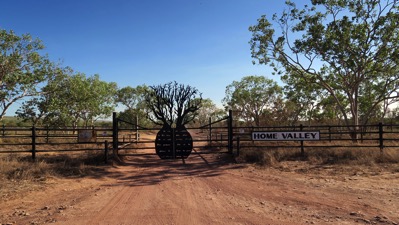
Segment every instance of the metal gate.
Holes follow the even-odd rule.
[[[228,116],[216,121],[209,120],[209,123],[200,127],[189,127],[184,131],[176,128],[166,131],[161,128],[148,128],[142,127],[135,123],[128,122],[121,119],[117,118],[116,113],[113,114],[113,152],[118,156],[151,155],[157,154],[162,159],[166,159],[187,158],[191,154],[233,153],[233,141],[232,116],[230,111]],[[123,128],[119,125],[128,123],[128,127]]]

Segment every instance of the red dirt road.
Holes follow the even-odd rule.
[[[339,171],[335,168],[313,168],[301,162],[294,162],[283,164],[278,168],[257,169],[250,165],[232,163],[228,155],[204,154],[193,154],[186,160],[161,160],[155,155],[126,158],[126,164],[117,166],[88,178],[53,180],[45,189],[29,193],[21,198],[3,202],[0,206],[0,224],[161,224],[399,224],[399,172],[388,172],[381,168],[378,172],[359,169],[347,172]]]

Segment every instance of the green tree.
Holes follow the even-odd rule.
[[[56,70],[54,65],[50,61],[47,56],[40,55],[39,52],[45,47],[39,39],[33,39],[28,33],[20,36],[16,35],[13,31],[8,31],[0,29],[0,121],[11,106],[16,102],[27,97],[37,95],[41,92],[40,85],[44,83],[53,76],[56,76]]]
[[[122,88],[117,91],[116,97],[116,101],[124,106],[128,109],[137,109],[145,106],[144,102],[145,98],[145,93],[150,89],[145,85],[140,85],[134,88],[129,86]]]
[[[359,115],[362,114],[367,119],[380,104],[388,99],[398,98],[399,72],[398,66],[399,58],[399,15],[398,10],[399,0],[311,0],[311,6],[304,6],[301,10],[291,1],[286,2],[288,8],[279,17],[276,13],[273,17],[274,25],[264,15],[258,20],[258,24],[250,27],[252,34],[251,44],[252,56],[258,63],[271,65],[277,73],[286,76],[290,76],[293,81],[301,82],[307,86],[320,90],[334,99],[347,125],[359,125]],[[360,111],[360,105],[363,101],[365,107]],[[364,91],[373,94],[368,96]]]
[[[284,88],[285,96],[291,103],[291,106],[296,112],[298,118],[311,124],[312,120],[319,109],[318,104],[322,98],[322,91],[316,87],[307,85],[306,81],[302,79],[298,79],[294,76],[288,76],[286,75],[281,77],[283,82],[286,83]],[[292,104],[295,103],[295,106]]]
[[[272,112],[275,104],[279,98],[282,98],[282,88],[274,81],[263,76],[246,76],[241,79],[241,81],[234,81],[226,87],[226,95],[223,101],[226,108],[234,111],[240,119],[246,122],[257,126],[261,126],[261,117],[265,118],[267,114]]]
[[[343,120],[343,117],[341,112],[336,102],[332,96],[326,96],[318,102],[317,106],[319,110],[318,114],[314,116],[317,117],[319,123],[329,124],[330,125],[334,124],[341,125]],[[342,103],[346,102],[342,99],[345,97],[341,96],[340,97]],[[347,113],[348,111],[348,107],[346,107]]]
[[[35,100],[26,102],[19,113],[27,118],[31,115],[42,115],[43,119],[43,123],[49,126],[71,126],[75,128],[82,122],[84,126],[93,126],[96,120],[109,117],[112,113],[115,107],[115,96],[117,88],[117,83],[101,81],[99,75],[87,77],[82,73],[74,73],[69,67],[64,73],[62,77],[49,81],[47,85],[42,89],[46,91],[40,97]]]
[[[16,112],[17,117],[22,119],[25,123],[26,122],[30,121],[32,125],[36,125],[40,124],[41,120],[45,114],[46,111],[44,110],[45,106],[45,102],[41,98],[37,97],[34,97],[24,102],[21,106]]]
[[[209,119],[211,119],[211,121],[215,121],[222,118],[226,116],[226,114],[224,110],[217,107],[213,102],[211,99],[207,98],[208,99],[203,99],[201,106],[198,111],[198,115],[195,121],[199,123],[199,126],[203,126],[208,124],[209,123]]]
[[[266,117],[261,120],[268,121],[268,124],[273,125],[279,126],[283,125],[292,126],[296,125],[300,118],[301,109],[297,103],[289,100],[285,100],[282,98],[278,98],[274,103],[274,107],[270,110],[272,111],[264,116]]]
[[[117,91],[116,98],[116,102],[121,105],[125,107],[124,111],[120,113],[119,118],[123,119],[123,120],[133,124],[137,123],[136,122],[136,116],[138,120],[138,125],[144,127],[148,127],[150,124],[146,114],[145,93],[149,92],[149,87],[145,85],[140,85],[134,88],[129,86],[122,88]]]
[[[114,97],[117,89],[116,83],[108,83],[104,81],[101,81],[99,75],[96,75],[88,77],[84,74],[78,73],[65,79],[61,86],[61,91],[55,93],[60,94],[56,101],[59,108],[60,106],[66,114],[72,117],[73,126],[76,126],[80,118],[84,121],[85,126],[92,126],[97,119],[110,117],[115,107]]]
[[[50,115],[53,115],[55,112],[49,110],[50,106],[51,97],[59,88],[57,84],[59,84],[61,80],[66,79],[66,78],[71,70],[70,68],[62,68],[58,67],[55,71],[54,69],[56,75],[49,78],[46,84],[42,87],[40,92],[37,95],[27,99],[26,101],[22,102],[21,106],[16,112],[17,117],[21,119],[25,122],[30,121],[32,125],[37,125],[44,124],[48,125],[53,123],[45,119],[49,119]],[[54,121],[55,124],[60,121]]]

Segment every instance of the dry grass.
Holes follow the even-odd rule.
[[[249,148],[241,150],[239,160],[250,163],[254,163],[263,166],[275,166],[284,161],[294,161],[296,160],[309,162],[310,164],[333,165],[361,165],[390,164],[395,164],[399,163],[399,151],[396,149],[385,149],[382,154],[379,150],[361,149],[352,149],[348,150],[343,148],[339,149],[306,149],[304,155],[301,154],[300,150],[296,149],[276,149],[272,150],[258,149],[252,149]]]
[[[287,172],[302,173],[307,173],[315,175],[324,175],[338,177],[359,175],[366,176],[377,176],[386,173],[399,173],[399,153],[398,149],[386,149],[382,155],[379,150],[369,150],[359,149],[355,150],[341,149],[306,149],[303,157],[299,149],[276,149],[272,150],[250,149],[241,150],[240,156],[236,160],[240,162],[250,163],[263,168],[267,167],[276,169]]]
[[[46,137],[39,137],[36,142],[41,144],[36,146],[38,152],[36,161],[32,161],[30,153],[6,154],[4,153],[0,154],[0,194],[8,185],[15,183],[32,183],[44,182],[49,178],[82,176],[91,175],[93,171],[104,169],[97,166],[103,164],[104,158],[104,143],[81,144],[77,143],[77,137],[55,138],[49,140],[50,143],[56,143],[60,142],[65,143],[72,142],[70,144],[46,145]],[[18,138],[12,137],[8,138],[2,137],[0,141],[3,145],[1,150],[8,151],[30,151],[31,145],[17,145],[31,142],[31,138]],[[83,149],[94,149],[92,150],[73,152],[69,152],[64,154],[56,151],[64,150],[68,151],[73,150],[80,150]],[[30,134],[25,132],[24,134],[15,132],[9,135],[26,135]],[[55,152],[47,153],[40,152],[40,150],[53,151]]]
[[[40,161],[35,163],[28,162],[25,157],[17,157],[10,155],[8,155],[0,158],[0,173],[3,179],[14,180],[37,180],[47,176],[51,174],[50,166],[46,163],[44,161]]]
[[[73,178],[93,175],[95,171],[103,169],[99,165],[103,164],[103,154],[99,154],[91,152],[83,152],[75,155],[65,154],[51,154],[41,155],[39,160],[33,161],[30,155],[15,155],[17,154],[0,155],[0,199],[7,199],[15,197],[19,194],[39,188],[49,180],[60,178]]]

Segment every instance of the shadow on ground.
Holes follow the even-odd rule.
[[[133,186],[139,186],[154,185],[167,180],[173,180],[186,179],[190,177],[210,177],[219,176],[229,169],[237,169],[245,167],[235,163],[233,158],[231,155],[224,153],[217,153],[207,154],[207,152],[203,152],[199,153],[194,150],[192,154],[186,159],[164,160],[160,159],[156,154],[149,155],[129,156],[124,157],[122,165],[119,165],[116,169],[109,172],[108,176],[115,178],[119,181],[110,186],[124,185]]]

